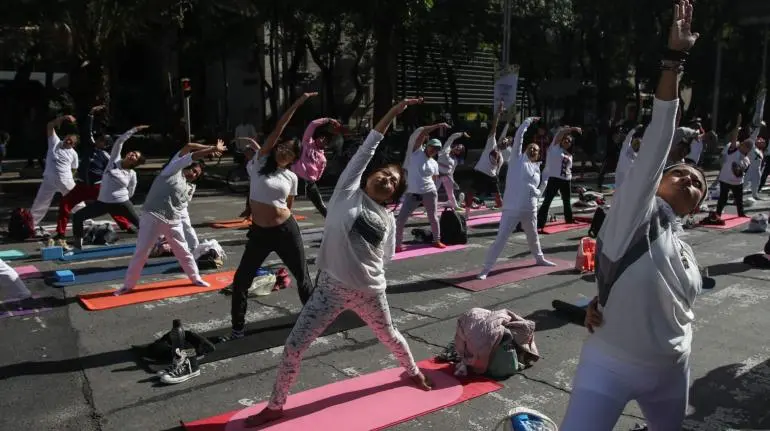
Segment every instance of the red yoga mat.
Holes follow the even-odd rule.
[[[428,359],[418,364],[435,384],[433,391],[424,391],[416,387],[400,368],[389,369],[341,381],[290,396],[285,407],[286,418],[258,428],[244,428],[244,418],[257,413],[265,407],[265,402],[238,411],[234,411],[217,416],[192,422],[182,422],[186,431],[236,431],[261,429],[275,431],[317,430],[352,431],[367,431],[382,430],[426,414],[443,409],[499,389],[503,386],[484,377],[465,378],[461,381],[452,375],[453,367],[447,364],[440,364]]]
[[[559,259],[549,259],[557,265],[553,267],[541,266],[536,266],[534,259],[517,259],[507,263],[497,266],[490,272],[485,280],[479,280],[476,278],[480,271],[470,271],[440,280],[446,283],[460,288],[476,292],[486,290],[504,285],[545,275],[562,270],[574,269],[574,262],[570,262]]]
[[[723,225],[699,224],[702,227],[722,230],[725,229],[729,229],[737,227],[746,223],[750,222],[751,218],[749,217],[740,217],[736,214],[728,214],[724,213],[722,216],[722,220],[726,223]]]
[[[466,248],[466,245],[451,245],[442,249],[435,247],[431,244],[420,244],[418,245],[408,245],[406,250],[395,254],[392,259],[392,261],[402,260],[420,256],[424,256],[441,253],[460,250]]]
[[[210,283],[210,287],[201,287],[193,285],[188,279],[178,279],[138,285],[131,291],[118,296],[113,296],[114,290],[97,291],[78,295],[80,301],[86,309],[93,311],[115,308],[134,304],[154,301],[167,298],[184,296],[213,291],[220,290],[232,283],[234,271],[203,275],[202,279]]]
[[[556,222],[548,223],[542,231],[546,234],[555,234],[579,229],[588,228],[590,227],[590,223],[586,223],[586,222],[575,219],[573,223],[569,224],[564,221],[560,221]]]
[[[224,220],[214,221],[210,223],[210,227],[217,229],[231,229],[248,228],[251,224],[251,218],[239,218],[238,219]],[[306,216],[297,215],[293,215],[296,221],[302,221],[306,219]]]

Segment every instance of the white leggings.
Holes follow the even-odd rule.
[[[199,244],[199,240],[195,231],[192,225],[188,210],[186,208],[182,214],[181,221],[181,225],[186,243],[187,243],[188,249],[192,252],[197,248]]]
[[[456,200],[454,186],[455,188],[455,183],[453,180],[452,175],[440,175],[436,182],[437,192],[443,187],[447,196],[447,202],[450,208],[459,208]]]
[[[160,235],[164,235],[173,253],[178,260],[186,275],[193,281],[200,280],[198,268],[194,258],[187,245],[181,223],[169,224],[162,221],[147,212],[140,217],[139,231],[135,253],[128,267],[126,276],[122,290],[127,291],[135,287],[141,275],[142,270],[149,256],[150,252]]]
[[[591,345],[589,340],[583,348],[580,360],[573,382],[573,388],[566,414],[559,430],[564,431],[612,431],[627,403],[632,400],[636,400],[642,411],[650,431],[681,431],[688,403],[689,366],[687,362],[657,367],[642,366],[622,361]]]
[[[758,196],[760,179],[761,177],[761,171],[757,168],[752,168],[746,173],[745,182],[750,184],[750,189],[753,197]]]
[[[11,294],[7,297],[12,300],[23,299],[30,297],[31,293],[28,289],[15,270],[0,259],[0,289],[7,289]]]
[[[523,211],[515,210],[504,210],[502,214],[498,232],[494,242],[487,253],[484,264],[484,273],[491,270],[505,247],[509,238],[517,224],[520,223],[526,235],[530,250],[533,256],[537,259],[542,259],[543,255],[539,240],[539,236],[536,229],[537,221],[537,213],[533,210],[527,210]]]
[[[48,179],[44,178],[38,190],[30,210],[35,227],[40,226],[41,223],[48,211],[52,201],[57,192],[63,196],[69,193],[74,187],[74,183],[69,184],[65,184],[61,181]],[[49,162],[54,163],[54,161]]]

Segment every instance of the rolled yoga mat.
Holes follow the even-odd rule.
[[[86,268],[78,270],[71,270],[75,275],[75,280],[72,282],[49,282],[54,287],[63,287],[86,284],[107,282],[125,279],[128,266],[121,267],[105,268]],[[147,263],[143,269],[141,276],[165,274],[176,274],[182,271],[176,259]]]

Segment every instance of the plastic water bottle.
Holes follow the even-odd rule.
[[[174,319],[172,324],[172,328],[169,334],[170,340],[171,345],[174,352],[178,349],[183,350],[185,342],[185,333],[180,319]]]

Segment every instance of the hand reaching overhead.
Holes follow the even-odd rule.
[[[692,48],[699,37],[699,34],[692,32],[693,6],[689,0],[680,0],[674,7],[674,16],[670,32],[668,46],[671,50],[682,52],[687,52]]]

